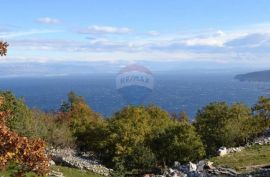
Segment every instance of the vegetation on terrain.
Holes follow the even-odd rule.
[[[270,165],[270,145],[266,145],[260,146],[262,145],[257,145],[244,149],[243,151],[235,153],[232,153],[225,156],[221,156],[215,157],[210,159],[210,161],[213,161],[215,165],[218,165],[235,169],[240,172],[252,171],[256,168]]]
[[[77,169],[67,167],[59,166],[56,166],[52,167],[52,170],[63,173],[64,176],[67,177],[102,177],[101,175],[95,174],[91,172],[84,171]],[[11,176],[16,171],[16,167],[12,166],[9,167],[9,168],[4,171],[2,171],[0,172],[0,176],[7,177]],[[34,173],[29,172],[31,173],[26,173],[26,176],[29,177],[38,176]],[[48,176],[50,177],[50,175]]]

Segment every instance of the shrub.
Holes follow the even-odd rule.
[[[11,163],[16,165],[18,170],[14,175],[19,177],[24,176],[28,172],[33,172],[39,175],[46,175],[49,169],[48,160],[45,150],[45,144],[43,140],[39,139],[31,139],[24,137],[20,137],[17,133],[13,132],[5,125],[6,121],[10,116],[7,116],[9,112],[0,112],[0,150],[1,148],[0,155],[0,169],[4,169]],[[2,101],[0,105],[2,105]]]
[[[211,155],[215,154],[217,149],[222,146],[230,147],[235,146],[243,145],[244,144],[258,133],[257,131],[261,131],[261,123],[259,122],[254,125],[251,124],[257,121],[260,121],[260,119],[254,119],[252,116],[251,109],[244,105],[239,103],[234,104],[230,106],[223,102],[218,102],[214,103],[211,103],[202,109],[197,112],[195,126],[197,131],[201,137],[203,142],[206,147],[207,154]]]
[[[172,165],[174,161],[178,161],[184,163],[197,160],[201,158],[205,155],[204,147],[200,138],[196,132],[195,129],[189,122],[185,121],[180,121],[182,122],[175,122],[175,124],[169,127],[162,133],[158,136],[153,139],[152,142],[152,148],[157,156],[159,163],[162,163],[168,165]]]
[[[1,105],[0,111],[5,111],[3,112],[9,111],[9,116],[7,120],[6,125],[13,131],[14,131],[20,135],[29,137],[33,136],[33,128],[32,128],[34,123],[32,115],[30,110],[24,103],[22,99],[18,99],[9,91],[1,91],[0,93],[0,97],[2,97],[5,101],[2,106]]]
[[[142,144],[138,145],[136,145],[133,149],[132,153],[131,153],[124,158],[124,165],[127,170],[139,169],[141,171],[148,171],[155,166],[157,162],[155,154],[154,154],[150,148]]]
[[[164,132],[166,128],[174,123],[168,113],[159,108],[154,106],[150,106],[146,107],[142,106],[134,107],[136,106],[129,106],[124,108],[120,111],[116,113],[111,119],[107,120],[103,128],[98,128],[94,130],[89,131],[88,142],[88,144],[92,144],[100,148],[97,152],[102,152],[101,158],[105,164],[116,169],[122,169],[123,166],[127,170],[135,169],[144,170],[148,169],[156,163],[155,155],[150,147],[150,141],[157,135],[161,132]],[[95,133],[91,134],[90,132],[94,132],[95,130],[102,133],[98,133],[97,137],[102,137],[98,139],[92,137],[96,135]]]
[[[90,134],[95,132],[91,130],[97,130],[96,128],[100,127],[100,125],[102,125],[104,121],[101,116],[92,110],[87,104],[81,96],[77,96],[74,92],[70,92],[68,95],[68,101],[63,103],[60,109],[57,120],[57,125],[61,128],[65,129],[65,127],[61,127],[60,124],[66,125],[68,126],[71,132],[71,133],[76,140],[76,144],[77,144],[79,148],[83,149],[87,147],[85,146],[90,144],[87,143],[86,136],[87,138],[88,136],[89,140],[94,137]],[[67,130],[65,132],[69,133]]]
[[[257,103],[252,107],[253,114],[258,117],[262,118],[264,121],[265,128],[269,128],[270,124],[270,98],[265,97],[261,96],[263,97],[259,97],[259,99]]]
[[[32,110],[32,114],[34,119],[34,133],[35,137],[37,137],[41,138],[46,141],[49,145],[56,147],[74,147],[75,141],[75,139],[72,134],[67,123],[61,123],[57,121],[57,115],[50,113],[45,113],[39,110]]]

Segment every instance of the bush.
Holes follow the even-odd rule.
[[[79,142],[77,142],[77,146],[82,150],[91,151],[95,152],[96,156],[100,158],[105,158],[106,146],[108,140],[107,138],[109,134],[107,125],[107,121],[104,120],[102,123],[94,124],[89,124],[85,131],[77,134],[76,136],[79,137]]]
[[[13,132],[5,125],[7,120],[10,118],[8,110],[7,112],[0,112],[0,150],[1,148],[0,155],[0,169],[5,169],[8,165],[13,164],[17,166],[17,170],[14,175],[18,177],[24,176],[28,172],[33,172],[39,175],[43,176],[47,174],[49,170],[49,160],[46,154],[45,149],[45,144],[43,140],[39,139],[32,139],[24,137],[19,136],[17,133]],[[2,98],[1,99],[0,107],[3,105]]]
[[[30,110],[24,103],[22,99],[18,99],[9,91],[1,91],[0,93],[0,97],[2,97],[5,101],[2,106],[1,105],[0,111],[9,112],[9,116],[7,120],[6,124],[11,130],[16,132],[17,133],[21,136],[31,137],[34,136],[33,133],[33,125],[34,123],[32,115]]]
[[[92,149],[96,152],[103,152],[101,158],[105,164],[116,169],[118,175],[125,173],[125,171],[147,171],[158,165],[163,163],[171,165],[175,161],[186,162],[199,159],[205,155],[204,147],[194,127],[189,123],[187,119],[175,120],[165,111],[155,106],[143,107],[145,106],[129,106],[114,114],[113,118],[109,119],[104,127],[90,130],[88,136],[88,144],[94,145],[93,148],[98,147],[102,149]],[[96,136],[102,138],[91,138]],[[100,133],[94,133],[95,131]]]
[[[163,131],[171,124],[173,124],[173,120],[170,117],[167,112],[164,111],[157,107],[152,106],[146,107],[141,106],[139,107],[130,106],[123,109],[119,112],[115,114],[113,118],[108,122],[109,136],[108,138],[110,139],[108,143],[110,154],[113,158],[118,158],[122,156],[128,156],[133,153],[135,148],[139,145],[143,144],[148,145],[150,140],[159,132]]]
[[[201,158],[205,155],[204,147],[200,138],[196,132],[195,129],[189,122],[185,121],[180,121],[182,122],[175,122],[175,124],[169,127],[162,133],[158,136],[153,139],[152,144],[152,148],[157,156],[159,162],[162,163],[161,162],[167,165],[171,165],[175,162],[173,161],[178,161],[182,163],[184,163],[197,160]]]
[[[59,128],[65,129],[67,127],[61,127],[61,124],[68,125],[66,126],[70,128],[71,133],[76,140],[76,144],[77,144],[79,148],[87,150],[87,145],[89,145],[88,141],[86,137],[88,137],[90,141],[92,137],[93,138],[95,139],[96,138],[91,135],[93,132],[96,136],[96,132],[92,131],[93,130],[97,130],[96,128],[100,127],[104,122],[104,121],[101,116],[92,110],[87,104],[82,97],[77,95],[73,92],[68,93],[68,101],[63,103],[60,109],[57,120],[57,124]],[[66,130],[65,130],[68,134],[70,132]]]
[[[263,97],[259,97],[259,99],[257,103],[253,106],[252,110],[254,115],[258,117],[259,117],[264,120],[264,126],[265,128],[269,128],[270,124],[270,98],[265,97],[261,96]]]
[[[74,147],[75,143],[75,139],[72,134],[67,123],[61,123],[57,121],[57,115],[50,113],[45,113],[39,110],[32,110],[32,114],[34,119],[34,133],[35,137],[37,137],[41,138],[46,141],[49,145],[56,147],[62,147],[60,148],[67,147]]]
[[[145,171],[149,170],[155,166],[157,162],[155,154],[154,154],[150,148],[145,146],[146,145],[141,144],[134,147],[133,152],[126,157],[125,160],[125,166],[128,170],[137,169],[141,169],[139,170]]]
[[[259,133],[261,131],[261,127],[260,119],[256,119],[252,117],[251,109],[244,105],[239,103],[234,104],[230,106],[223,102],[218,102],[214,103],[211,103],[202,109],[197,112],[195,126],[197,131],[201,137],[203,142],[206,147],[207,154],[211,155],[215,154],[217,149],[222,146],[230,147],[242,145],[253,138],[255,134]],[[257,122],[254,126],[251,124]]]

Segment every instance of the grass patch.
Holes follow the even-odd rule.
[[[52,170],[61,172],[63,173],[65,177],[105,177],[91,172],[83,171],[78,169],[66,167],[60,166],[54,166],[53,165]],[[15,169],[14,167],[10,167],[5,171],[0,171],[0,176],[6,177],[10,177],[12,173]],[[28,177],[35,177],[38,176],[32,173],[28,173],[27,176]]]
[[[63,173],[65,177],[105,177],[97,174],[91,173],[93,172],[83,171],[78,169],[66,167],[60,166],[54,166],[52,169],[56,171],[59,171]]]
[[[225,167],[233,168],[240,172],[244,172],[251,171],[257,168],[258,167],[265,165],[270,165],[270,145],[266,145],[260,146],[261,145],[257,145],[250,147],[243,150],[244,151],[229,154],[222,157],[221,156],[212,158],[209,160],[213,162],[215,166],[219,165]]]

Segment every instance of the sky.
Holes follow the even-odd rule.
[[[110,0],[13,0],[1,1],[0,40],[8,41],[10,45],[8,56],[3,58],[0,62],[43,62],[91,62],[102,61],[116,63],[120,61],[133,62],[140,61],[163,62],[183,62],[214,63],[236,65],[269,66],[270,62],[270,0],[206,0],[202,1],[190,0]]]

